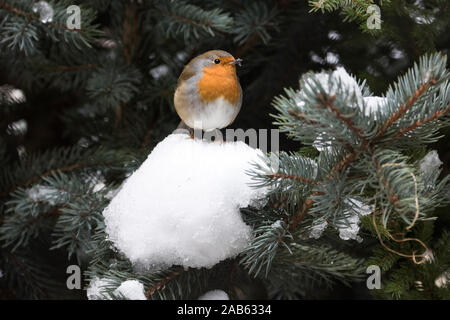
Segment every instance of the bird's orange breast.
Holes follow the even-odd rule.
[[[202,76],[198,82],[198,89],[200,98],[205,102],[210,102],[222,97],[235,106],[238,102],[241,94],[241,90],[239,84],[234,65],[214,65],[209,67],[204,68]]]

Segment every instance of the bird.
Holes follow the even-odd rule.
[[[234,58],[231,54],[223,50],[210,50],[192,59],[184,68],[178,79],[177,85],[174,96],[174,105],[177,113],[181,119],[180,125],[177,128],[190,128],[191,136],[194,129],[200,129],[207,132],[223,128],[233,123],[241,108],[242,102],[242,89],[236,73],[236,65],[241,66],[242,59],[238,58]]]

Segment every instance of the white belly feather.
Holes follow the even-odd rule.
[[[222,97],[215,100],[205,104],[200,107],[196,107],[191,110],[189,117],[183,120],[187,125],[192,128],[201,129],[205,131],[211,131],[218,128],[219,129],[224,127],[231,123],[234,119],[239,111],[240,107],[237,107],[231,104],[226,100]]]

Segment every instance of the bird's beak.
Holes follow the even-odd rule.
[[[235,59],[229,62],[229,64],[236,64],[240,66],[242,65],[242,62],[243,60],[239,58]]]

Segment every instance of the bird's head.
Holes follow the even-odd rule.
[[[189,64],[192,64],[192,67],[197,71],[201,71],[205,73],[214,74],[219,76],[236,75],[236,65],[241,66],[242,60],[238,58],[234,58],[231,54],[225,51],[221,50],[211,50],[200,55],[193,59]]]

